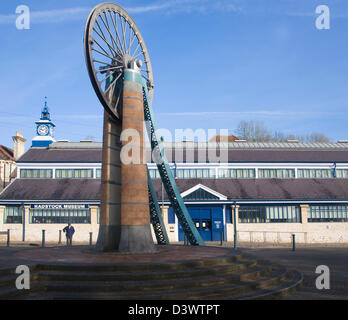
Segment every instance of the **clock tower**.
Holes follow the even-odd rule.
[[[40,120],[35,122],[36,126],[36,135],[32,140],[32,147],[47,147],[53,142],[55,142],[55,139],[53,137],[55,124],[51,121],[50,116],[50,115],[47,104],[47,97],[45,97],[45,102],[43,110],[42,108],[41,116]]]

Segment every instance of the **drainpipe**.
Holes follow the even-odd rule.
[[[337,176],[336,166],[336,162],[334,162],[333,175],[335,179]]]
[[[25,225],[26,221],[25,220],[25,209],[23,201],[21,205],[22,211],[22,241],[25,242]]]
[[[237,202],[236,201],[232,202],[234,203],[234,212],[233,216],[234,232],[234,249],[237,249],[237,225],[236,212],[236,208]]]
[[[174,177],[176,180],[177,176],[177,165],[175,161],[174,163]]]

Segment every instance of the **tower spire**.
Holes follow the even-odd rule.
[[[47,96],[45,96],[44,108],[42,109],[41,116],[41,120],[49,120],[50,122],[51,118],[50,120],[50,115],[47,104]]]

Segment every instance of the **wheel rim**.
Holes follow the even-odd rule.
[[[120,117],[122,109],[122,99],[123,73],[126,68],[129,68],[129,64],[137,60],[138,64],[142,64],[140,72],[146,80],[150,98],[152,99],[153,91],[153,77],[150,59],[145,43],[137,26],[127,12],[118,5],[111,3],[104,3],[94,7],[90,13],[86,23],[84,38],[85,59],[90,79],[94,89],[99,99],[106,110],[113,116],[121,120]]]

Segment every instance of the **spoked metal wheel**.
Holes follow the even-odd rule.
[[[153,93],[153,75],[149,55],[144,41],[138,28],[132,19],[126,11],[117,5],[112,3],[103,3],[95,7],[90,13],[86,23],[84,38],[84,45],[86,64],[91,82],[98,97],[105,109],[113,116],[121,120],[120,116],[122,109],[123,75],[124,70],[130,68],[135,63],[140,70],[142,76],[146,79],[149,93],[151,100]]]

